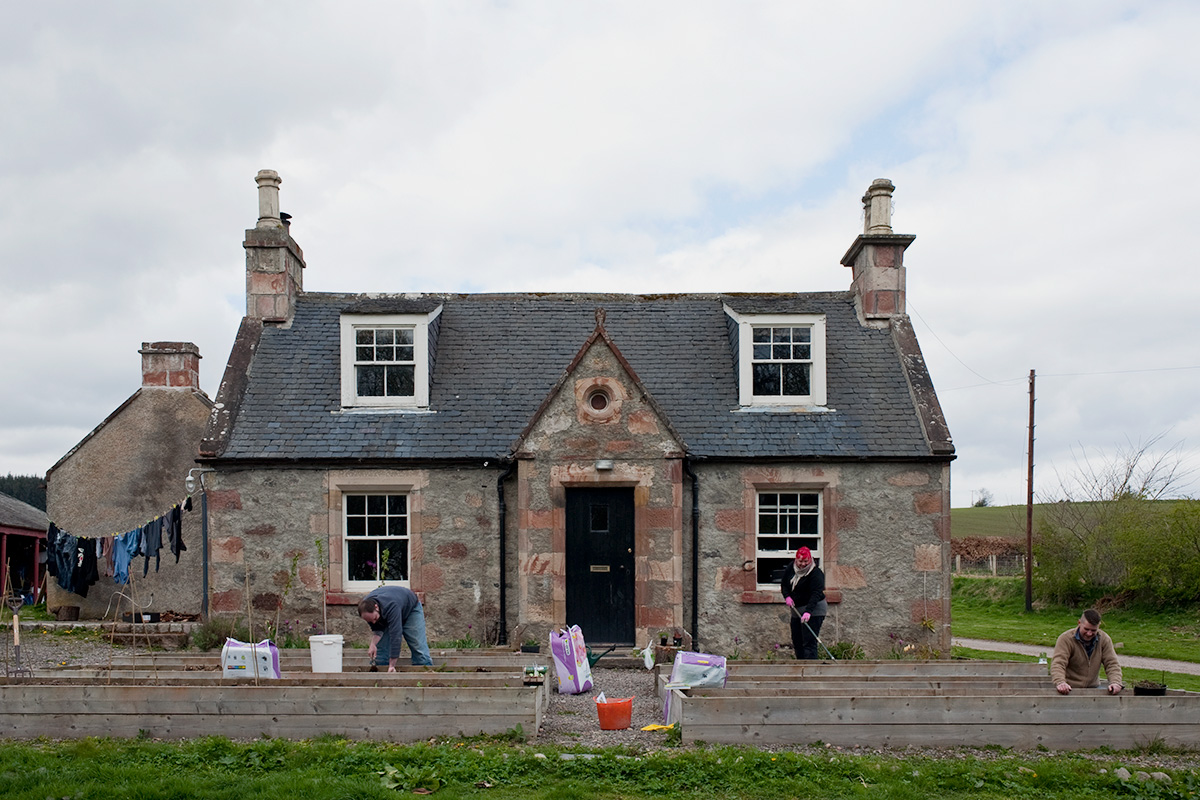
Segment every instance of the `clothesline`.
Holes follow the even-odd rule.
[[[100,578],[99,564],[104,563],[105,576],[111,576],[118,585],[129,584],[132,559],[140,555],[144,556],[143,577],[147,576],[151,557],[155,560],[155,572],[159,571],[161,552],[164,536],[177,564],[181,553],[187,549],[182,537],[182,510],[191,510],[191,495],[180,504],[176,504],[168,511],[131,530],[102,537],[75,536],[57,527],[54,522],[50,522],[47,532],[47,573],[58,581],[61,588],[86,598],[89,590]]]

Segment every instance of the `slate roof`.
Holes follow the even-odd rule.
[[[264,328],[251,362],[245,390],[221,458],[240,460],[426,460],[503,458],[596,325],[595,308],[605,308],[607,332],[684,441],[690,455],[697,458],[908,459],[931,457],[892,331],[860,326],[850,291],[837,293],[636,295],[596,294],[434,294],[387,297],[321,293],[301,294],[291,326]],[[442,305],[430,386],[430,413],[345,413],[340,407],[339,315],[344,311],[392,311],[397,303],[414,311]],[[735,355],[725,304],[741,313],[825,313],[829,413],[739,411]]]
[[[0,493],[0,526],[26,529],[44,532],[48,527],[49,519],[45,512],[10,495]]]

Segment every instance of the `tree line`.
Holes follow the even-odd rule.
[[[0,478],[0,492],[22,501],[43,511],[46,511],[46,485],[44,476],[32,475],[15,475],[10,473]]]

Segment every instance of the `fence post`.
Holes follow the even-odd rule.
[[[992,576],[995,577],[997,574],[997,558],[993,553],[989,558]]]

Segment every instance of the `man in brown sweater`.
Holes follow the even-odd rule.
[[[1108,693],[1117,695],[1122,689],[1122,675],[1111,638],[1099,628],[1102,616],[1093,609],[1087,609],[1080,618],[1077,628],[1065,632],[1058,637],[1054,651],[1050,673],[1057,691],[1062,694],[1069,694],[1073,688],[1093,688],[1099,686],[1099,670],[1103,664],[1108,681]]]

